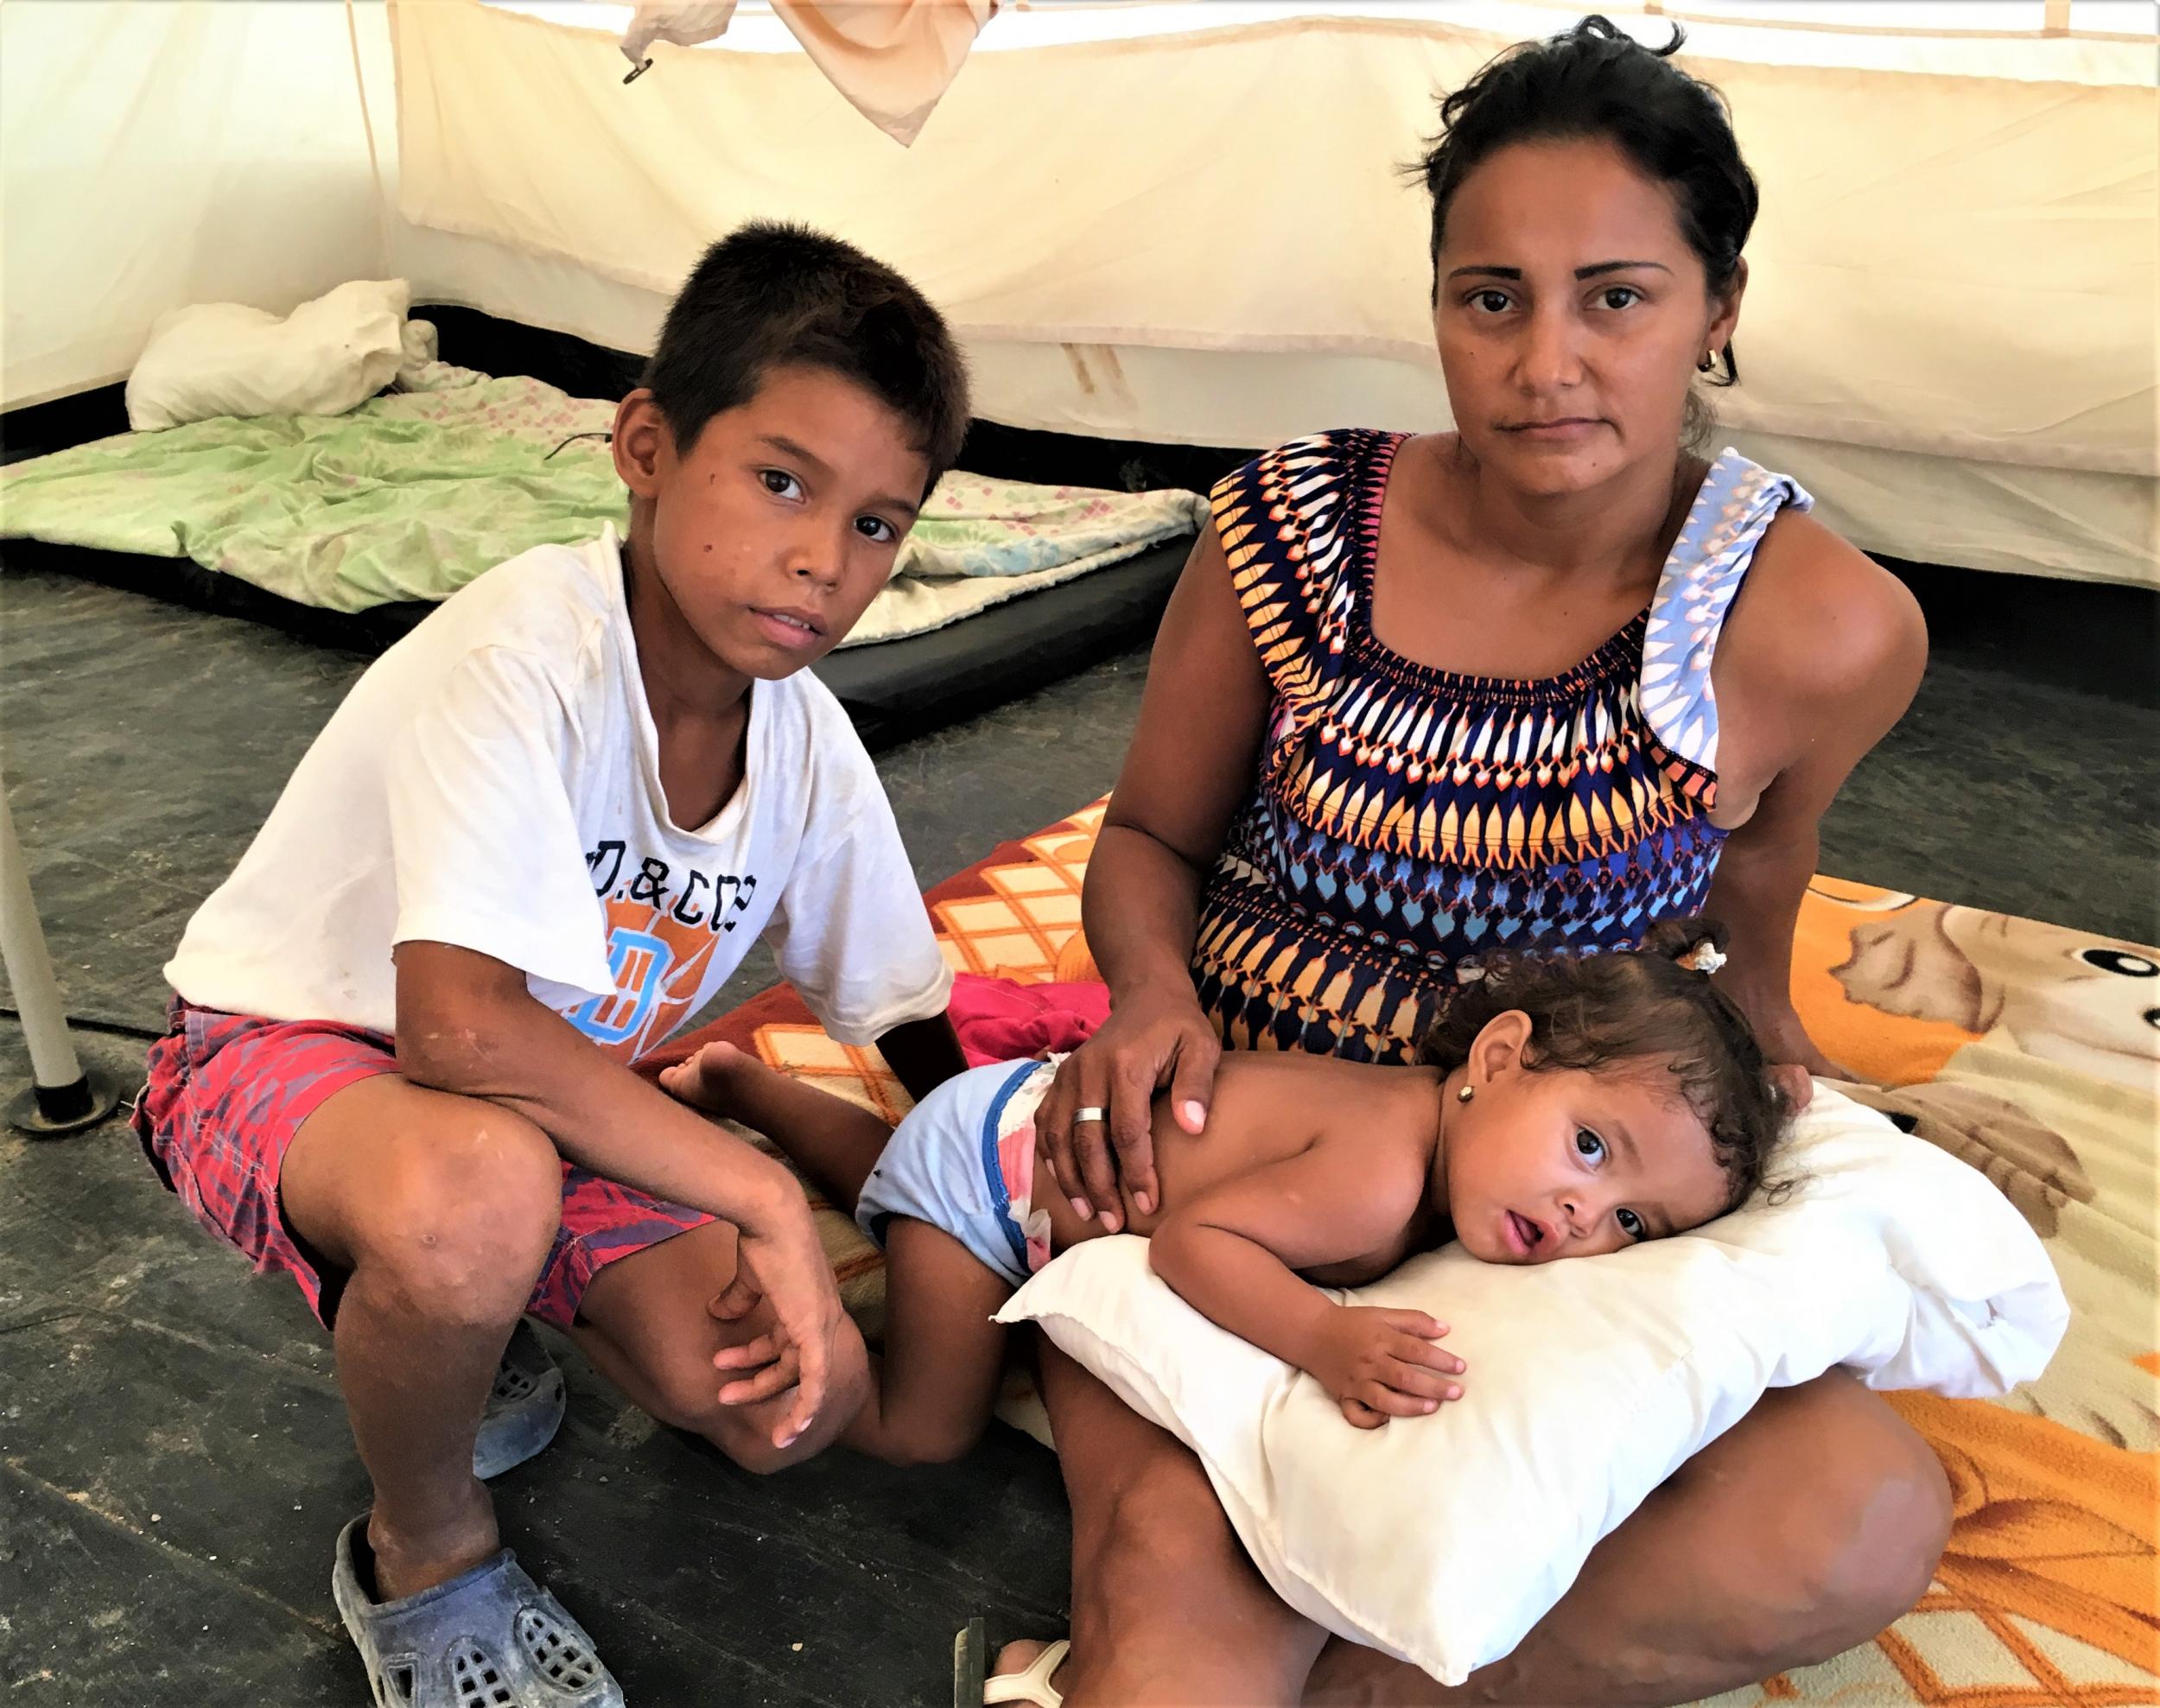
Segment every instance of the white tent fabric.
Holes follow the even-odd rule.
[[[1475,7],[1470,29],[1463,8],[1394,6],[1377,16],[1221,5],[1121,8],[1118,36],[995,50],[996,27],[909,154],[846,117],[804,60],[747,47],[674,54],[664,102],[622,102],[598,72],[612,45],[596,8],[396,3],[403,213],[414,224],[566,261],[659,296],[711,234],[754,215],[801,217],[845,232],[918,276],[977,349],[986,413],[1010,421],[1143,437],[1254,445],[1347,419],[1424,426],[1446,419],[1431,347],[1423,198],[1394,173],[1432,124],[1433,100],[1510,40],[1560,22],[1548,10]],[[1734,435],[1814,486],[1865,545],[1910,556],[2122,578],[2154,577],[2156,92],[2150,48],[2087,40],[1871,35],[1703,25],[1690,64],[1726,90],[1765,194],[1739,347],[1747,383],[1717,403]],[[1858,451],[1896,459],[1846,500],[1834,472]],[[1382,406],[1363,387],[1375,357],[1397,368]]]
[[[347,276],[408,276],[416,302],[454,301],[627,349],[649,348],[669,293],[704,242],[746,216],[778,214],[827,225],[910,270],[951,315],[975,360],[979,411],[1008,423],[1153,441],[1254,446],[1332,424],[1445,427],[1448,415],[1427,329],[1423,196],[1394,174],[1432,125],[1433,98],[1505,42],[1566,26],[1575,9],[1534,3],[1007,5],[909,151],[854,113],[776,18],[748,0],[720,43],[654,48],[656,72],[626,90],[618,47],[631,7],[415,0],[308,6],[9,0],[0,16],[0,155],[7,187],[5,397],[10,405],[123,373],[157,311],[218,296],[282,311]],[[1928,561],[2160,585],[2153,272],[2160,124],[2152,38],[2058,32],[2138,14],[2063,0],[1690,0],[1690,64],[1727,91],[1766,198],[1738,346],[1746,384],[1715,399],[1731,441],[1816,490],[1827,518],[1867,548]],[[1892,22],[1888,30],[1771,26],[1776,14]],[[2004,29],[1928,28],[1951,13]]]
[[[347,280],[383,276],[381,208],[369,161],[346,16],[338,5],[161,3],[161,0],[29,0],[0,10],[0,320],[1,395],[10,409],[126,377],[159,314],[194,303],[229,300],[282,314]]]

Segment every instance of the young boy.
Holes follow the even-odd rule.
[[[939,315],[905,279],[843,243],[794,227],[749,225],[708,251],[672,306],[643,384],[618,408],[613,454],[632,498],[627,540],[529,550],[463,589],[366,672],[309,750],[237,871],[194,916],[167,972],[177,996],[136,1121],[161,1176],[214,1232],[295,1281],[326,1327],[374,1505],[340,1538],[333,1588],[380,1703],[461,1702],[489,1670],[518,1705],[620,1702],[583,1631],[510,1558],[474,1467],[483,1416],[532,1387],[530,1341],[497,1384],[498,1363],[523,1312],[556,1324],[643,1407],[762,1471],[816,1451],[859,1409],[867,1381],[802,1191],[782,1167],[653,1087],[631,1067],[705,1003],[759,937],[834,1037],[878,1045],[918,1096],[963,1066],[944,1012],[950,981],[876,773],[834,698],[804,668],[838,644],[885,583],[920,503],[956,455],[969,417],[963,365]],[[721,1404],[715,1353],[777,1332],[787,1352]],[[550,1418],[508,1456],[544,1445]]]

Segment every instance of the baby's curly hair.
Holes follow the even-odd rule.
[[[1448,1073],[1468,1061],[1472,1044],[1488,1023],[1504,1012],[1522,1011],[1533,1022],[1525,1068],[1592,1071],[1630,1061],[1663,1063],[1686,1102],[1708,1130],[1717,1159],[1731,1178],[1727,1209],[1738,1208],[1764,1181],[1769,1159],[1792,1114],[1745,1017],[1706,974],[1684,963],[1706,944],[1721,952],[1728,937],[1723,925],[1699,917],[1663,920],[1652,927],[1637,950],[1579,955],[1518,954],[1483,959],[1481,977],[1456,989],[1420,1044],[1418,1061]]]

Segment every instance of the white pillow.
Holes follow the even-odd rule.
[[[143,432],[221,416],[334,415],[349,410],[390,384],[405,359],[403,334],[410,289],[405,280],[348,282],[281,317],[232,302],[196,305],[161,315],[125,386],[130,427]]]
[[[2040,1374],[2068,1325],[2068,1306],[2039,1239],[1983,1175],[1821,1086],[1777,1164],[1800,1183],[1781,1203],[1758,1201],[1695,1232],[1604,1256],[1524,1268],[1481,1264],[1455,1247],[1417,1258],[1344,1300],[1427,1311],[1453,1326],[1445,1344],[1466,1360],[1465,1397],[1430,1416],[1362,1432],[1345,1422],[1318,1382],[1206,1321],[1152,1274],[1145,1241],[1127,1235],[1085,1242],[1051,1263],[1013,1297],[999,1320],[1038,1322],[1060,1347],[1197,1451],[1248,1551],[1278,1595],[1331,1632],[1404,1658],[1449,1686],[1509,1651],[1569,1587],[1590,1550],[1679,1465],[1747,1412],[1767,1387],[1798,1384],[1842,1363],[1878,1387],[1923,1386],[1949,1394],[1998,1394]]]

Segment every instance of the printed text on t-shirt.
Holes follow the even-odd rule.
[[[758,883],[754,875],[710,874],[685,867],[679,887],[670,886],[674,872],[667,861],[648,855],[639,857],[634,870],[630,870],[626,842],[619,839],[605,839],[585,855],[596,892],[602,899],[647,905],[684,925],[705,925],[715,932],[733,932],[738,922],[734,916],[748,909]]]

